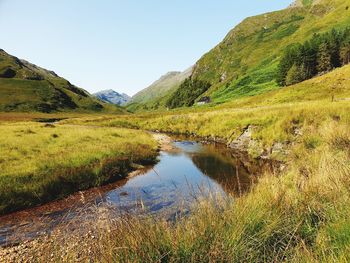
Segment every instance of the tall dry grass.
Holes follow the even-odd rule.
[[[101,185],[125,176],[132,168],[133,163],[154,162],[157,155],[157,144],[150,135],[145,132],[118,128],[103,128],[47,124],[31,122],[16,122],[12,123],[0,123],[0,214],[9,212],[28,207],[66,196],[74,192]]]
[[[46,243],[43,248],[34,251],[35,256],[41,254],[38,260],[49,260],[69,262],[79,261],[86,262],[284,262],[346,262],[350,260],[350,213],[348,208],[350,204],[350,133],[348,119],[328,118],[322,121],[309,122],[304,128],[304,136],[291,150],[290,160],[287,170],[279,176],[268,174],[262,176],[251,192],[233,201],[217,198],[202,200],[195,205],[189,217],[178,218],[175,223],[150,217],[144,218],[132,216],[116,217],[101,211],[96,212],[99,218],[91,233],[84,238],[66,233]]]

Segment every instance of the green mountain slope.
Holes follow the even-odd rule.
[[[55,73],[39,67],[26,61],[17,58],[8,54],[4,51],[0,49],[0,111],[18,111],[22,112],[31,111],[43,112],[66,111],[72,111],[103,112],[107,111],[114,112],[123,112],[119,107],[106,104],[92,97],[88,92],[73,85],[68,81],[60,77]]]
[[[196,63],[191,79],[210,84],[210,88],[198,97],[209,95],[215,103],[222,103],[236,98],[255,95],[279,88],[276,80],[279,62],[282,52],[291,44],[305,41],[311,38],[313,34],[328,31],[333,28],[342,29],[350,25],[350,0],[298,0],[290,7],[283,10],[247,18],[230,32],[221,43],[205,55]],[[182,95],[175,92],[173,98]]]
[[[168,98],[180,85],[185,79],[191,76],[193,69],[192,67],[183,72],[170,72],[161,77],[161,78],[148,87],[134,95],[131,99],[128,106],[127,105],[128,110],[133,111],[141,110],[156,109],[164,107],[166,102]]]

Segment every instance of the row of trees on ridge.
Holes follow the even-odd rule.
[[[284,86],[292,85],[311,78],[317,75],[321,75],[330,71],[333,69],[350,63],[350,28],[340,31],[334,29],[329,32],[321,34],[314,34],[311,40],[307,41],[302,44],[293,44],[288,47],[283,54],[279,67],[277,80],[280,85]]]

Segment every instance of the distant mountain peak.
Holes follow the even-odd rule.
[[[181,71],[170,71],[168,72],[161,77],[166,77],[173,76],[181,74]]]
[[[105,89],[107,90],[102,90],[98,92],[94,93],[96,94],[105,93],[116,93],[120,94],[112,89]]]
[[[177,76],[181,74],[181,72],[177,71],[171,71],[169,72],[168,72],[160,77],[160,78],[151,84],[152,85],[156,85],[158,83],[173,77]]]
[[[194,67],[193,66],[182,72],[178,71],[171,71],[165,74],[146,88],[140,91],[132,97],[129,103],[132,107],[141,108],[147,105],[145,104],[154,105],[151,107],[157,108],[165,105],[164,101],[160,102],[158,101],[164,99],[168,95],[177,89],[185,79],[191,76]]]
[[[131,97],[124,93],[121,93],[114,91],[116,90],[111,89],[106,89],[108,90],[103,90],[94,94],[93,95],[103,101],[109,103],[119,105],[124,105],[129,102],[130,98]]]

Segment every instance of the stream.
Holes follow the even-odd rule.
[[[0,246],[6,246],[15,245],[50,233],[57,227],[67,225],[71,223],[77,224],[95,219],[89,217],[89,210],[95,207],[102,207],[134,214],[150,214],[172,220],[179,214],[188,214],[192,205],[200,198],[206,198],[210,195],[219,195],[223,197],[237,197],[249,191],[253,183],[257,180],[258,176],[268,169],[272,169],[271,164],[261,160],[250,159],[245,155],[229,149],[225,146],[216,144],[208,144],[189,139],[172,138],[173,150],[161,150],[159,157],[159,162],[151,167],[147,167],[135,175],[112,184],[92,189],[74,194],[63,200],[53,202],[37,207],[17,212],[0,217]]]

